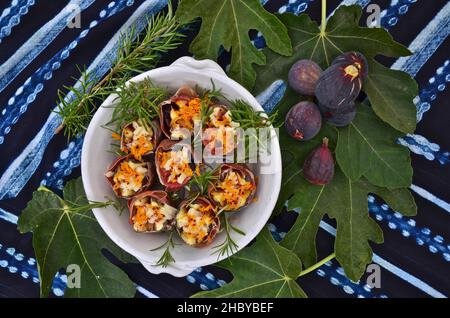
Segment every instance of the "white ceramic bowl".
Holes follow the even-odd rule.
[[[94,214],[102,228],[116,244],[139,260],[148,271],[155,274],[164,272],[180,277],[188,274],[198,267],[212,264],[226,257],[218,259],[217,254],[212,255],[212,247],[224,241],[224,233],[219,233],[211,245],[201,248],[194,248],[182,243],[180,238],[176,237],[176,245],[172,252],[176,262],[165,268],[154,265],[162,254],[162,250],[154,251],[149,251],[167,240],[167,233],[154,233],[144,234],[134,232],[128,221],[128,214],[124,212],[121,217],[113,207],[94,209]],[[174,92],[184,84],[201,87],[207,89],[212,88],[211,79],[228,99],[242,99],[248,102],[257,111],[263,110],[256,99],[243,87],[226,76],[218,64],[210,60],[198,61],[189,57],[182,57],[169,66],[155,69],[132,78],[132,82],[139,82],[149,77],[156,86],[167,88],[170,92]],[[255,173],[258,177],[257,200],[246,208],[233,214],[231,222],[246,233],[246,235],[232,234],[240,249],[247,245],[261,230],[267,222],[276,203],[280,189],[281,179],[281,155],[277,136],[272,128],[271,152],[263,161],[255,166]],[[88,128],[83,145],[81,166],[83,183],[88,199],[94,201],[105,201],[105,197],[115,196],[104,176],[105,171],[114,159],[114,155],[109,152],[111,141],[111,135],[109,131],[101,127],[110,120],[112,111],[111,105],[116,96],[109,96],[98,110]]]

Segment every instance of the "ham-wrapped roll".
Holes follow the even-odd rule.
[[[110,167],[105,174],[115,193],[120,198],[128,199],[150,188],[154,180],[154,173],[152,166],[149,162],[141,162],[134,159],[131,154],[117,158]]]
[[[219,218],[216,214],[216,209],[210,200],[204,197],[197,197],[196,199],[183,201],[180,206],[179,212],[176,217],[176,224],[177,230],[180,236],[188,245],[198,247],[205,246],[212,242],[212,241],[220,229],[220,222]]]
[[[128,205],[130,213],[130,217],[129,221],[133,228],[137,232],[156,232],[169,231],[173,229],[175,225],[175,218],[178,211],[172,204],[167,193],[164,191],[146,191],[133,197],[133,199],[129,201]]]
[[[209,186],[208,193],[210,198],[219,208],[225,211],[236,211],[248,205],[254,198],[256,191],[256,180],[252,171],[245,164],[235,164],[227,163],[221,165],[218,169],[217,175],[218,177],[216,181]]]
[[[161,130],[157,121],[153,121],[149,123],[145,120],[138,119],[124,126],[122,130],[121,141],[121,151],[132,155],[134,159],[141,161],[145,157],[153,153],[157,147],[161,134]]]
[[[161,184],[165,186],[167,191],[176,191],[182,188],[190,181],[193,176],[193,172],[191,162],[191,154],[190,145],[180,143],[176,141],[165,139],[159,145],[155,154],[155,158],[156,170]]]

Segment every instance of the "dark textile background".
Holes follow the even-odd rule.
[[[126,0],[121,1],[81,0],[77,2],[90,3],[82,12],[81,29],[62,28],[55,36],[51,35],[59,29],[56,24],[44,32],[46,36],[30,43],[32,49],[41,48],[39,55],[30,49],[22,56],[18,55],[32,36],[48,22],[60,13],[70,1],[30,0],[2,0],[0,4],[0,137],[0,260],[0,297],[39,297],[38,279],[30,235],[20,235],[14,223],[37,187],[43,182],[53,189],[61,188],[63,182],[80,175],[79,160],[82,138],[73,140],[68,144],[66,138],[60,135],[47,139],[39,137],[55,105],[57,88],[74,84],[78,65],[90,65],[112,37],[139,7],[153,1],[156,12],[165,1]],[[370,213],[383,228],[386,242],[382,245],[373,245],[375,256],[374,263],[381,266],[381,289],[371,289],[366,286],[364,276],[359,283],[349,281],[335,260],[298,280],[310,297],[447,297],[450,293],[450,226],[450,185],[449,136],[450,118],[448,106],[449,92],[446,88],[450,79],[449,55],[450,43],[447,39],[450,29],[450,2],[443,0],[359,0],[341,3],[378,4],[382,11],[382,26],[388,29],[396,40],[407,46],[413,46],[417,58],[406,70],[414,74],[420,86],[420,96],[417,100],[418,110],[423,116],[415,135],[404,137],[405,143],[413,152],[414,180],[412,189],[419,207],[418,216],[411,218],[401,217],[378,201],[370,203]],[[215,288],[231,279],[231,274],[211,266],[199,270],[184,278],[150,274],[140,265],[121,265],[138,286],[137,297],[187,297],[202,289]],[[320,21],[320,0],[268,0],[264,6],[272,12],[309,13],[314,20]],[[319,257],[324,257],[332,251],[334,237],[322,228],[317,237]],[[188,45],[196,32],[191,32],[184,45],[164,58],[163,64],[168,64],[178,57],[188,54]],[[295,214],[286,214],[275,222],[278,230],[274,235],[283,235],[295,218]],[[64,51],[93,21],[99,22],[73,48],[69,48],[69,55],[64,58]],[[52,296],[61,296],[64,288],[64,277],[60,275],[55,280]],[[328,5],[329,13],[340,4],[341,0],[330,0]],[[395,59],[381,59],[385,65],[391,66]],[[45,64],[56,55],[60,58],[51,62],[47,71]],[[227,65],[228,59],[225,54],[221,59],[222,65]],[[30,145],[36,148],[36,153],[27,150]],[[325,220],[327,224],[333,225],[333,221]],[[26,165],[23,155],[28,154]],[[107,17],[102,19],[103,9]]]

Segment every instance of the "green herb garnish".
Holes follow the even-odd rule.
[[[244,129],[249,128],[254,128],[258,129],[273,126],[279,114],[276,111],[269,116],[263,111],[255,111],[252,106],[245,101],[240,99],[231,102],[231,116],[233,121],[240,124],[240,128]]]
[[[200,165],[197,165],[197,168],[192,178],[186,186],[189,191],[194,191],[201,196],[207,194],[208,187],[215,182],[218,178],[217,173],[217,169],[211,169],[207,171],[201,171]]]
[[[152,121],[156,118],[158,118],[158,111],[160,103],[164,101],[168,96],[168,92],[164,89],[154,86],[148,78],[143,81],[138,83],[131,82],[127,88],[124,83],[116,92],[117,96],[117,102],[111,107],[113,111],[111,119],[106,126],[111,126],[115,127],[116,132],[120,131],[123,125],[131,122],[137,120],[148,130],[153,125]]]
[[[165,268],[170,264],[174,262],[175,262],[175,260],[172,255],[170,251],[170,249],[175,247],[175,245],[173,241],[173,231],[171,231],[169,237],[166,242],[165,242],[161,245],[155,248],[150,250],[151,251],[156,251],[164,248],[164,251],[161,257],[154,266],[161,266]]]
[[[121,86],[135,75],[153,68],[158,64],[163,54],[178,47],[182,42],[183,35],[178,31],[182,25],[174,17],[171,4],[169,3],[167,12],[163,12],[151,18],[145,31],[139,34],[134,27],[126,34],[122,35],[117,56],[110,71],[100,81],[87,71],[81,72],[79,83],[80,87],[64,86],[65,93],[58,91],[58,108],[57,112],[62,118],[62,123],[54,133],[58,133],[63,130],[65,134],[69,139],[86,131],[88,125],[99,104],[107,96]],[[69,98],[69,94],[74,95]]]
[[[213,247],[214,251],[213,254],[217,254],[218,259],[225,255],[228,257],[237,252],[239,248],[239,246],[231,236],[231,232],[235,232],[243,236],[247,235],[243,231],[231,224],[229,220],[227,214],[222,211],[217,212],[221,219],[222,227],[225,232],[225,241],[220,244]]]

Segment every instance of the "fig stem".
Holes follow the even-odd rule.
[[[336,257],[335,253],[332,253],[332,254],[325,258],[319,262],[309,267],[302,271],[301,272],[298,277],[304,276],[305,275],[311,272],[320,267],[329,261],[335,258]]]
[[[327,23],[326,16],[326,11],[327,7],[326,6],[326,1],[328,0],[322,0],[322,6],[321,4],[322,9],[321,14],[321,25],[320,32],[321,36],[324,36],[325,34],[326,27]]]
[[[327,147],[328,147],[329,139],[326,137],[324,137],[322,141],[323,141],[323,145]]]

